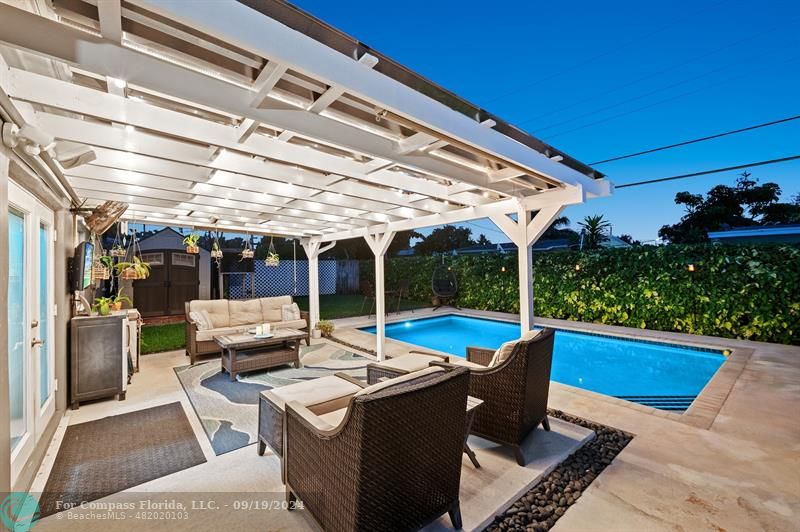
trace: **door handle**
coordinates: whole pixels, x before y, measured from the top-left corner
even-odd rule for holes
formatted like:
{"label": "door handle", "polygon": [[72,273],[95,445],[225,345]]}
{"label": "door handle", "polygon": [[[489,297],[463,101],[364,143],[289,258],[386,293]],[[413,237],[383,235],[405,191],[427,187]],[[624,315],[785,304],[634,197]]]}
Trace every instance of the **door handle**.
{"label": "door handle", "polygon": [[39,326],[39,321],[34,319],[34,320],[31,321],[31,328],[35,328]]}
{"label": "door handle", "polygon": [[31,343],[31,347],[35,347],[39,345],[43,345],[45,344],[45,340],[41,339],[33,339]]}

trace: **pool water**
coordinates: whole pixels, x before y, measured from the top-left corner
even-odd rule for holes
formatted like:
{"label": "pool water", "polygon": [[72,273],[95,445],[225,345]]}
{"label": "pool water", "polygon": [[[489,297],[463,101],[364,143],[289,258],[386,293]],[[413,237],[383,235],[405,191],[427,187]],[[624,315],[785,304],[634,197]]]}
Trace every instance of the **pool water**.
{"label": "pool water", "polygon": [[[592,334],[558,330],[555,338],[552,373],[552,379],[562,383],[666,410],[681,411],[687,408],[726,359],[722,352],[702,350],[677,345],[617,338]],[[519,324],[463,316],[450,315],[393,323],[386,326],[386,337],[463,357],[468,345],[495,349],[505,342],[519,337]],[[374,333],[376,327],[368,327],[361,330]]]}

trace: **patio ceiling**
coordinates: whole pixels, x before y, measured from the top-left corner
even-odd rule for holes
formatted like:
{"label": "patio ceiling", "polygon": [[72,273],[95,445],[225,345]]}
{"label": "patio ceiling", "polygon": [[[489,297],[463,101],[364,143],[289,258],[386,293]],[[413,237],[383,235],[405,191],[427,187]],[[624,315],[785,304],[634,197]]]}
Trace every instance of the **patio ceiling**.
{"label": "patio ceiling", "polygon": [[[390,61],[357,45],[350,57],[341,48],[356,42],[283,2],[256,2],[260,13],[239,2],[214,2],[55,0],[29,3],[30,11],[0,4],[0,40],[8,45],[1,50],[9,68],[0,71],[0,85],[26,120],[62,141],[90,146],[97,155],[93,162],[63,171],[73,189],[91,206],[110,199],[130,203],[126,216],[142,222],[303,237],[326,241],[474,219],[585,201],[586,197],[609,195],[612,186],[593,170],[481,111]],[[306,35],[286,26],[300,19],[310,25]],[[434,97],[411,88],[412,82]]]}

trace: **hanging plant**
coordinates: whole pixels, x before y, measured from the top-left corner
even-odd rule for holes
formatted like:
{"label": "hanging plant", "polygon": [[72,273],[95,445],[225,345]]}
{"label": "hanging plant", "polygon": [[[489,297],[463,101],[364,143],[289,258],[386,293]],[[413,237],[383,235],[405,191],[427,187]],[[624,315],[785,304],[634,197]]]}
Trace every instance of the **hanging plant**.
{"label": "hanging plant", "polygon": [[242,259],[252,259],[254,256],[254,251],[251,246],[250,241],[250,235],[248,234],[245,241],[245,245],[241,253]]}
{"label": "hanging plant", "polygon": [[192,254],[199,254],[200,250],[198,243],[201,236],[196,233],[192,232],[183,239],[183,243],[186,247],[186,252]]}
{"label": "hanging plant", "polygon": [[280,262],[280,257],[275,248],[273,242],[273,237],[270,237],[270,242],[267,254],[265,261],[266,266],[271,267],[277,267]]}
{"label": "hanging plant", "polygon": [[131,262],[118,262],[115,266],[116,271],[120,278],[124,280],[140,280],[149,277],[151,269],[149,263],[143,262],[138,256],[134,256]]}
{"label": "hanging plant", "polygon": [[223,255],[216,237],[213,243],[212,244],[211,257],[218,260],[222,259]]}
{"label": "hanging plant", "polygon": [[127,253],[125,246],[124,238],[120,233],[120,224],[117,222],[115,238],[110,251],[110,255],[113,257],[125,257]]}

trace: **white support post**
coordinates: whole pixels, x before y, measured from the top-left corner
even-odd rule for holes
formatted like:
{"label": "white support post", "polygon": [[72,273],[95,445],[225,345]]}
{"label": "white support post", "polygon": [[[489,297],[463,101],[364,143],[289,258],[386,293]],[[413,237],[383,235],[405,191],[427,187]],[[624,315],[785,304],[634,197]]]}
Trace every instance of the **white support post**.
{"label": "white support post", "polygon": [[319,271],[318,258],[320,254],[334,247],[335,241],[324,247],[320,247],[321,243],[317,240],[304,240],[300,242],[304,249],[308,259],[309,291],[309,328],[315,328],[320,318],[319,289]]}
{"label": "white support post", "polygon": [[531,211],[524,203],[520,203],[517,210],[517,222],[505,215],[496,215],[489,217],[518,248],[518,275],[520,310],[520,323],[521,335],[530,330],[534,325],[533,288],[532,246],[550,225],[555,218],[560,215],[566,204],[556,204],[543,207],[538,211],[535,217],[531,219]]}
{"label": "white support post", "polygon": [[385,289],[384,266],[384,256],[395,234],[394,232],[386,232],[382,234],[372,234],[366,233],[364,236],[375,257],[375,289],[376,311],[376,351],[378,360],[381,361],[385,360]]}

